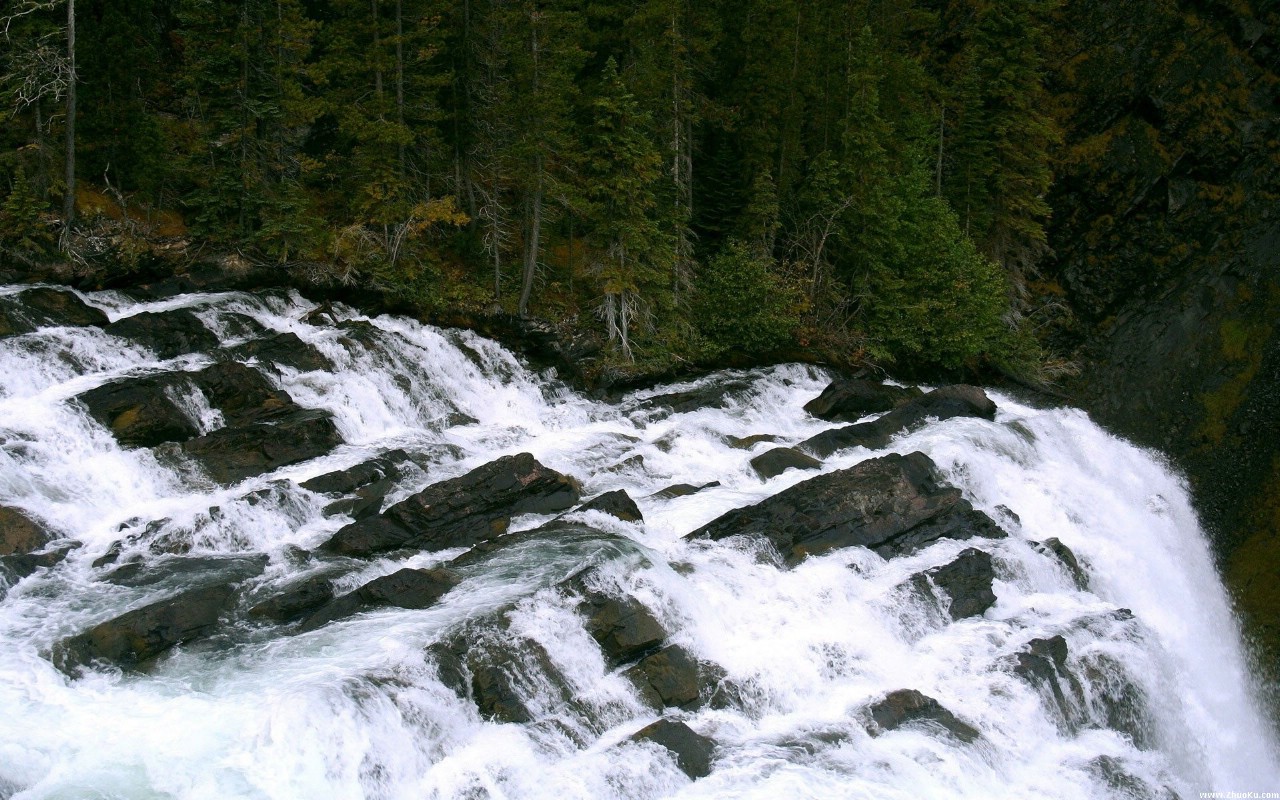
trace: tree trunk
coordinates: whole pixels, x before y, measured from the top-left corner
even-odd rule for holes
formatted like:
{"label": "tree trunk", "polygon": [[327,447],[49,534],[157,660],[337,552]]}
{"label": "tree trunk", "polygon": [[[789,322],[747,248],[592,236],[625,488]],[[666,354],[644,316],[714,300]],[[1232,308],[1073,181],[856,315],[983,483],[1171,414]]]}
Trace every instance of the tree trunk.
{"label": "tree trunk", "polygon": [[537,176],[536,188],[530,201],[528,234],[526,242],[522,288],[517,313],[522,317],[526,316],[537,269],[540,246],[540,232],[542,217],[543,193],[542,156],[538,155],[535,160]]}
{"label": "tree trunk", "polygon": [[65,146],[65,189],[63,201],[64,234],[69,232],[75,215],[76,184],[75,173],[76,161],[75,144],[76,100],[75,24],[75,0],[67,0],[67,52],[69,68],[66,107]]}

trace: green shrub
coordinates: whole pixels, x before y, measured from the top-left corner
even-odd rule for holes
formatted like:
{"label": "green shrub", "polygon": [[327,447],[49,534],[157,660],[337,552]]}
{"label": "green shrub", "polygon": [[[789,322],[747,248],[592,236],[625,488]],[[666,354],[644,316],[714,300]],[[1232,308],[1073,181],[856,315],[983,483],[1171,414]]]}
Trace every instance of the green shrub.
{"label": "green shrub", "polygon": [[780,348],[792,342],[792,334],[799,324],[803,303],[802,295],[772,271],[770,260],[754,254],[742,242],[732,241],[701,270],[696,282],[697,294],[693,305],[697,330],[705,339],[709,357],[717,357],[731,351],[748,354],[761,353]]}

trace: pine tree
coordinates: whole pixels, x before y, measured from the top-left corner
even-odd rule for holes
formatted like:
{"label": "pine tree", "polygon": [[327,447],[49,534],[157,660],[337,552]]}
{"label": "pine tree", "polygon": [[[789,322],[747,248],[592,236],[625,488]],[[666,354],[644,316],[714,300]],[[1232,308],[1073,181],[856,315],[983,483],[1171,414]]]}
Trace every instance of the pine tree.
{"label": "pine tree", "polygon": [[616,62],[611,58],[606,64],[601,85],[593,104],[594,119],[587,165],[587,199],[590,204],[591,242],[595,255],[595,270],[602,297],[599,309],[610,341],[625,360],[634,361],[633,341],[637,324],[652,328],[654,316],[662,317],[670,307],[670,287],[666,279],[675,253],[669,233],[661,228],[658,217],[659,205],[655,188],[662,174],[661,150],[645,135],[651,123],[619,75]]}

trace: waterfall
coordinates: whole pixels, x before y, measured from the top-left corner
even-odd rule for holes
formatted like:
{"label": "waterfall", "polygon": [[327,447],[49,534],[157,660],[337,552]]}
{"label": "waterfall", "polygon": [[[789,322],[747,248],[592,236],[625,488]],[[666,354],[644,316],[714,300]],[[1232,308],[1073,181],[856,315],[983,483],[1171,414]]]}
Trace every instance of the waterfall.
{"label": "waterfall", "polygon": [[[486,338],[275,292],[193,294],[152,302],[104,291],[76,296],[105,315],[107,326],[31,323],[34,330],[0,339],[0,502],[48,528],[66,557],[21,574],[0,572],[0,798],[642,798],[1199,797],[1201,792],[1280,792],[1275,734],[1258,698],[1233,614],[1184,482],[1159,456],[1108,434],[1075,408],[1044,408],[995,391],[996,418],[958,417],[907,429],[881,450],[839,449],[815,471],[792,469],[763,480],[750,459],[834,427],[801,409],[833,376],[800,364],[717,374],[604,402],[585,397]],[[582,498],[620,489],[636,500],[643,522],[582,510],[558,536],[534,536],[557,512],[516,514],[506,547],[464,559],[465,547],[339,558],[320,548],[356,513],[307,482],[358,465],[400,458],[374,510],[518,452],[579,481]],[[785,565],[761,539],[696,540],[685,535],[726,513],[880,456],[925,453],[943,480],[1010,534],[1003,539],[942,540],[892,558],[851,546]],[[245,477],[213,481],[177,443],[126,447],[84,399],[119,382],[154,380],[196,437],[234,422],[199,383],[212,366],[235,362],[247,365],[300,408],[326,411],[342,443],[320,454]],[[238,598],[212,630],[143,664],[60,670],[55,664],[59,644],[99,624],[208,582],[235,582]],[[702,665],[707,698],[658,711],[636,686],[631,663],[612,663],[587,627],[577,580],[591,592],[641,606],[675,646]],[[309,630],[262,620],[245,610],[311,579],[328,578],[339,596],[404,568],[449,568],[457,583],[428,608],[371,607]],[[527,720],[495,719],[449,680],[449,647],[468,656],[492,652]],[[995,603],[982,613],[954,620],[931,572],[975,548],[991,555]],[[191,314],[218,345],[166,357],[118,325],[140,315]],[[872,710],[888,693],[906,689],[933,699],[977,735],[970,741],[934,721],[879,730]],[[660,717],[678,720],[715,745],[709,774],[694,781],[669,749],[631,736]],[[1032,681],[1017,666],[1059,636],[1059,675]],[[680,391],[715,398],[674,410],[660,398]],[[0,301],[21,310],[24,287],[3,287]],[[1050,552],[1049,539],[1074,555],[1080,570]]]}

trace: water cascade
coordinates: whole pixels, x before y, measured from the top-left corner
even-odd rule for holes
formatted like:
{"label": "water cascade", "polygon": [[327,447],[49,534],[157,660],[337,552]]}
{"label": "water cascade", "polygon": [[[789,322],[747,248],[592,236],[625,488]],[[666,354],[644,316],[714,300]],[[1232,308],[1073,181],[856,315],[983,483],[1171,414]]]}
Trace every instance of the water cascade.
{"label": "water cascade", "polygon": [[[194,294],[141,303],[120,293],[0,287],[0,316],[14,332],[0,341],[0,506],[48,534],[35,553],[0,560],[0,798],[923,798],[1193,798],[1206,791],[1280,791],[1275,738],[1256,697],[1234,619],[1183,482],[1156,456],[1105,433],[1078,410],[1037,408],[997,391],[995,420],[970,415],[909,425],[877,450],[855,444],[765,478],[751,460],[841,426],[802,410],[833,378],[815,367],[784,365],[637,392],[611,404],[586,398],[480,336],[314,303],[286,292]],[[807,491],[812,480],[858,467],[931,463],[939,501],[975,510],[996,536],[943,536],[890,552],[858,545],[783,552],[760,535],[685,537],[736,509]],[[464,514],[473,502],[457,487],[484,478],[477,503],[546,484],[546,492],[466,530],[475,542],[367,546],[410,534],[394,514]],[[165,611],[167,601],[195,596],[216,606],[201,619]],[[150,607],[155,619],[121,639],[108,624]],[[574,505],[622,489],[636,504],[627,503]],[[59,315],[82,301],[97,325]],[[428,507],[413,498],[449,480]]]}

